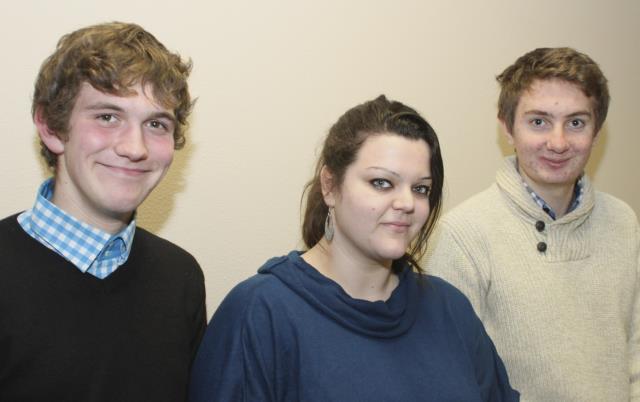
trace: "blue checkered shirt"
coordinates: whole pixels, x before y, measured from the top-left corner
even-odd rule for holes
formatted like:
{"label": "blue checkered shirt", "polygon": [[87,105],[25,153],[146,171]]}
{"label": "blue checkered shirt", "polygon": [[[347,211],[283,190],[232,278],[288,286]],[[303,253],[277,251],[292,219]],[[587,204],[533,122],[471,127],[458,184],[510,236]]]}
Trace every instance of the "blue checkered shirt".
{"label": "blue checkered shirt", "polygon": [[[554,221],[556,218],[556,212],[545,202],[543,198],[538,195],[523,179],[522,182],[527,191],[531,196],[536,204],[540,206],[544,212],[546,212]],[[582,200],[584,189],[583,191],[582,176],[575,184],[572,200],[567,211],[567,213],[571,212],[577,208]]]}
{"label": "blue checkered shirt", "polygon": [[33,208],[18,215],[18,221],[23,229],[32,237],[66,259],[83,272],[87,272],[100,279],[104,279],[127,261],[130,251],[135,231],[135,219],[122,231],[113,235],[91,226],[76,219],[59,208],[50,201],[53,194],[53,179],[48,179],[40,186]]}

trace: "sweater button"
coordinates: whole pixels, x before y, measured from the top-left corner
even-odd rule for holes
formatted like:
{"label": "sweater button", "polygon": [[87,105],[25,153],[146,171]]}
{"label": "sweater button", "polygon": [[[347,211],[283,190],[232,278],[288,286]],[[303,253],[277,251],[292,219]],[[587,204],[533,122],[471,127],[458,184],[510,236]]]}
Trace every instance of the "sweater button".
{"label": "sweater button", "polygon": [[537,245],[537,250],[540,252],[545,252],[547,249],[547,244],[544,242],[539,242]]}
{"label": "sweater button", "polygon": [[540,232],[542,232],[545,228],[545,223],[542,221],[537,221],[535,224],[535,228]]}

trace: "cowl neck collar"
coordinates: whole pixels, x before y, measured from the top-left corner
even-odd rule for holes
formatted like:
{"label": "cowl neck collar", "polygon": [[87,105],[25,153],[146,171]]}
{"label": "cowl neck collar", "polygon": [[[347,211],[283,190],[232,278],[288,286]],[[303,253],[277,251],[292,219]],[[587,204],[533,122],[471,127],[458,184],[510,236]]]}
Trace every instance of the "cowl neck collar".
{"label": "cowl neck collar", "polygon": [[400,336],[412,327],[416,317],[419,287],[418,278],[409,266],[404,266],[402,270],[398,275],[399,283],[392,293],[388,300],[374,302],[352,298],[334,281],[326,277],[302,259],[300,251],[292,251],[288,255],[271,259],[258,270],[259,274],[275,276],[306,302],[337,323],[350,330],[370,337],[389,338]]}

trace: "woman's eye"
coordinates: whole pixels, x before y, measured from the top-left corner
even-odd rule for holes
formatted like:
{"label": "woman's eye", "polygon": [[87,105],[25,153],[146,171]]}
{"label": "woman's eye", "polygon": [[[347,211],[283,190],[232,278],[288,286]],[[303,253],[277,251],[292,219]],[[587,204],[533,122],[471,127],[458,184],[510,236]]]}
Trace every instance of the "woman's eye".
{"label": "woman's eye", "polygon": [[426,185],[418,185],[420,186],[415,186],[414,189],[415,192],[425,196],[429,194],[430,190],[430,187]]}
{"label": "woman's eye", "polygon": [[384,179],[377,178],[370,181],[374,188],[381,189],[392,188],[391,184],[388,180]]}

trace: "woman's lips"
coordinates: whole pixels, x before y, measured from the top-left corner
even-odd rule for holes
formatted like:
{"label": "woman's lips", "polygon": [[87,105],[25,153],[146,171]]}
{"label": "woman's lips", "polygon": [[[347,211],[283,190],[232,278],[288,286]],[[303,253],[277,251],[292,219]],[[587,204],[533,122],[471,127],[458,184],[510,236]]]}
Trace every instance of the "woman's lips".
{"label": "woman's lips", "polygon": [[386,222],[382,224],[384,225],[392,230],[392,231],[400,233],[406,232],[410,226],[410,224],[405,222]]}

